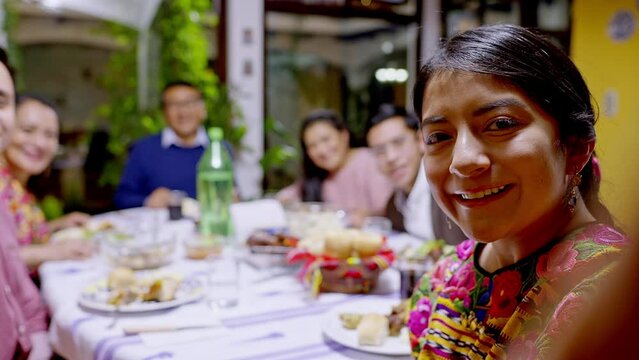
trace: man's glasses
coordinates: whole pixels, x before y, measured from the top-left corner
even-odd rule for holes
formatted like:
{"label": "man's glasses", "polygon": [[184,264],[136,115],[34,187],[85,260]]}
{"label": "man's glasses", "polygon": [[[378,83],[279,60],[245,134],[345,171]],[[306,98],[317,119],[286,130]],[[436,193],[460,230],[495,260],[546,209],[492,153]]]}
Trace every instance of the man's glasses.
{"label": "man's glasses", "polygon": [[197,98],[188,99],[180,101],[175,101],[165,102],[164,104],[165,108],[169,109],[188,108],[193,108],[200,105],[202,103],[202,99],[201,97],[197,97]]}

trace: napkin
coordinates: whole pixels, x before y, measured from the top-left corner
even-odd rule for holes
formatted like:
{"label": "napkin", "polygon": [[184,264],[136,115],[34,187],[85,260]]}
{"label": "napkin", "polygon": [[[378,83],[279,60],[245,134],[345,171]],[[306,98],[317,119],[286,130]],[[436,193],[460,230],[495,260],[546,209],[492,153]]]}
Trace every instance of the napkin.
{"label": "napkin", "polygon": [[259,200],[235,203],[230,206],[230,211],[237,241],[240,243],[245,243],[250,234],[257,229],[264,228],[287,227],[285,211],[280,202],[274,199],[262,199]]}

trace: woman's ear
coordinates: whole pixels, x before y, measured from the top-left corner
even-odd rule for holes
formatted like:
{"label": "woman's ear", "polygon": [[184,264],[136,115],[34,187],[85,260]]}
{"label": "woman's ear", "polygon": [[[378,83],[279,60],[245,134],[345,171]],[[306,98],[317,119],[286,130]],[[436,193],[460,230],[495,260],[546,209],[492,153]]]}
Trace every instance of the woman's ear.
{"label": "woman's ear", "polygon": [[568,146],[566,168],[566,175],[575,175],[580,173],[590,159],[594,150],[595,144],[595,139],[585,141],[573,139],[574,140],[569,141]]}

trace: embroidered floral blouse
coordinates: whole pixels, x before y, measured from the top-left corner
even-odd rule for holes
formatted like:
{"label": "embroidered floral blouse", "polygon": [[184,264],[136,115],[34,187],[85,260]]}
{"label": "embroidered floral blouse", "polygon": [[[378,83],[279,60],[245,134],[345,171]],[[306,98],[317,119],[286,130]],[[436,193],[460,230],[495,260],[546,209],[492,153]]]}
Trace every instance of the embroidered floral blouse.
{"label": "embroidered floral blouse", "polygon": [[45,217],[43,213],[37,204],[34,196],[30,193],[14,178],[6,167],[0,165],[0,204],[7,207],[9,212],[12,216],[17,229],[18,242],[22,246],[34,243],[47,243],[50,234]]}
{"label": "embroidered floral blouse", "polygon": [[485,245],[468,240],[458,245],[455,252],[446,256],[437,263],[431,272],[422,278],[418,284],[411,300],[407,324],[409,328],[413,355],[419,359],[499,359],[503,358],[530,359],[542,357],[553,341],[585,305],[590,293],[596,290],[596,282],[606,276],[627,240],[625,236],[609,226],[598,224],[590,224],[572,232],[562,239],[552,242],[528,257],[492,273],[487,272],[478,265],[479,254]]}

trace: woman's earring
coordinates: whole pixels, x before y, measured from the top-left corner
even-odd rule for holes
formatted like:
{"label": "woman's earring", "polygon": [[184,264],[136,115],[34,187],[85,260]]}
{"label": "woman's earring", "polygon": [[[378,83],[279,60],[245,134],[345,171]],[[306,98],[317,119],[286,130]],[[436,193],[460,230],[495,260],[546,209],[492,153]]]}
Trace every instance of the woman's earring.
{"label": "woman's earring", "polygon": [[452,225],[450,220],[447,216],[446,218],[447,226],[448,226],[448,230],[452,230]]}
{"label": "woman's earring", "polygon": [[569,210],[571,214],[575,212],[575,207],[576,207],[579,188],[578,187],[581,182],[581,174],[576,174],[571,178],[569,186],[569,195],[567,201],[567,205]]}

